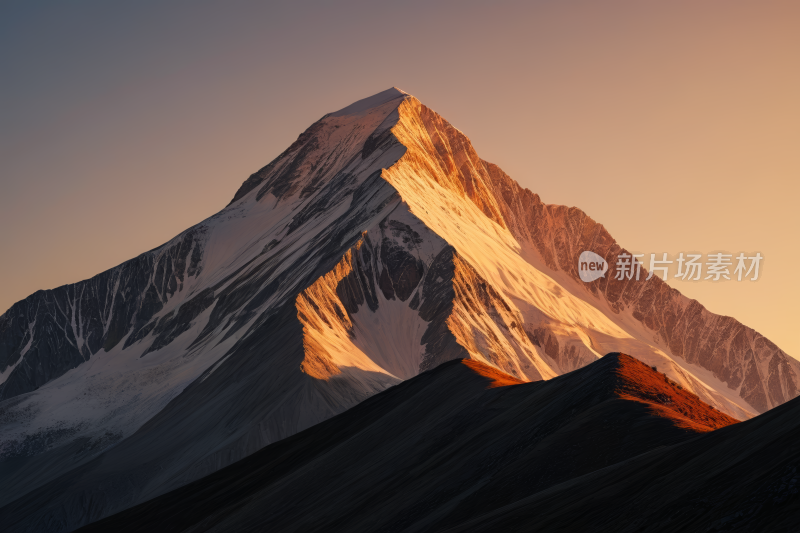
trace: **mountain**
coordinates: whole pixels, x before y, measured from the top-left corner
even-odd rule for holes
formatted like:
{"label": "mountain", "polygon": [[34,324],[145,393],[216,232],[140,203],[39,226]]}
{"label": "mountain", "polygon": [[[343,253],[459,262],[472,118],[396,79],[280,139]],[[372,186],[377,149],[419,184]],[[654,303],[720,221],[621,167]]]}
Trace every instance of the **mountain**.
{"label": "mountain", "polygon": [[479,361],[523,381],[547,380],[590,364],[609,351],[631,353],[722,412],[743,420],[798,396],[800,364],[761,335],[733,319],[712,314],[658,279],[617,281],[612,275],[583,284],[576,265],[581,251],[592,250],[613,265],[623,250],[600,225],[576,208],[547,205],[492,164],[480,159],[466,136],[412,96],[393,88],[355,103],[314,123],[281,155],[246,180],[226,208],[163,245],[86,281],[31,295],[0,316],[0,429],[0,517],[20,530],[67,531],[189,483],[342,412],[377,393],[452,359]]}
{"label": "mountain", "polygon": [[[656,450],[696,441],[697,436],[738,422],[707,405],[648,366],[625,354],[610,354],[588,366],[551,380],[525,383],[475,360],[452,360],[377,395],[334,418],[266,448],[241,461],[203,479],[86,527],[85,531],[439,531],[463,523],[534,494],[554,490],[570,481]],[[501,523],[493,532],[538,522],[531,516],[522,521]]]}

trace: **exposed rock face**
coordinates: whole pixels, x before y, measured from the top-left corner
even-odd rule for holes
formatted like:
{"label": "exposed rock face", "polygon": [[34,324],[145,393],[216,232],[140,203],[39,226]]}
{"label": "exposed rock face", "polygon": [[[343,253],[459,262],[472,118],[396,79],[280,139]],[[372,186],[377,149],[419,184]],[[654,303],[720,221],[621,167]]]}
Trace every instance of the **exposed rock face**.
{"label": "exposed rock face", "polygon": [[522,188],[494,164],[484,163],[498,197],[502,198],[501,209],[507,222],[520,242],[535,249],[539,259],[552,272],[564,272],[595,298],[606,303],[614,313],[630,315],[656,337],[667,353],[710,371],[731,389],[739,391],[739,395],[760,413],[798,396],[799,379],[797,362],[763,336],[732,318],[711,313],[695,300],[690,300],[655,276],[649,280],[619,279],[609,275],[587,284],[579,283],[578,258],[582,251],[590,250],[604,257],[609,264],[616,264],[619,255],[628,251],[620,247],[603,227],[579,209],[543,204],[536,194]]}
{"label": "exposed rock face", "polygon": [[[396,143],[362,158],[365,141],[395,109],[403,94],[392,90],[371,106],[327,117],[270,166],[276,171],[301,178],[295,189],[273,181],[253,188],[250,194],[165,245],[83,284],[33,295],[2,318],[3,355],[25,352],[17,364],[30,355],[24,333],[28,329],[51,345],[69,344],[71,328],[45,327],[44,321],[20,321],[18,309],[36,309],[37,299],[56,300],[55,311],[70,309],[60,323],[70,325],[75,315],[88,322],[90,308],[99,310],[97,333],[76,336],[93,342],[79,364],[61,365],[54,372],[37,376],[39,388],[21,394],[4,389],[6,399],[0,406],[0,478],[0,506],[20,498],[46,494],[48,505],[27,513],[19,529],[68,530],[118,509],[198,478],[329,417],[398,382],[391,374],[351,367],[325,381],[302,371],[305,354],[303,327],[295,305],[297,296],[336,265],[367,229],[376,227],[402,204],[397,192],[381,176],[381,170],[396,161],[405,150]],[[200,259],[192,264],[193,252],[172,248],[187,241],[198,243]],[[76,293],[86,299],[72,311],[73,299],[64,304],[55,299],[62,292],[69,297]],[[150,305],[153,290],[161,290],[161,303]],[[81,289],[98,284],[107,292]],[[0,523],[12,523],[7,513]],[[163,271],[157,265],[165,255]]]}
{"label": "exposed rock face", "polygon": [[5,379],[0,385],[0,400],[32,391],[87,361],[100,350],[110,351],[123,339],[131,335],[130,339],[143,338],[157,325],[152,319],[172,296],[201,273],[205,228],[200,226],[188,231],[163,246],[85,281],[51,290],[37,292],[16,304],[0,317],[0,373]]}
{"label": "exposed rock face", "polygon": [[622,250],[602,227],[578,210],[546,205],[476,153],[466,136],[410,95],[391,89],[321,118],[278,158],[248,178],[225,209],[162,246],[82,283],[35,293],[0,316],[0,476],[9,481],[0,488],[0,503],[21,529],[67,530],[201,477],[344,410],[375,393],[456,357],[480,361],[524,381],[547,379],[583,367],[609,351],[631,353],[720,410],[742,419],[798,396],[799,364],[763,337],[730,318],[715,316],[658,280],[622,283],[604,277],[587,285],[579,281],[576,269],[579,252],[589,248],[613,263]]}

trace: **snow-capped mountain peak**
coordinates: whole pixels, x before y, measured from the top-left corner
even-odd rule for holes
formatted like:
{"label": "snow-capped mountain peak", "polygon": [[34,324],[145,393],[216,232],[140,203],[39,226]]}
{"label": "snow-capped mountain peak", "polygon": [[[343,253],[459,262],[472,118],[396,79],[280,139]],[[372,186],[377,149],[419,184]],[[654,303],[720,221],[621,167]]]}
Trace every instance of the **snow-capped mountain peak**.
{"label": "snow-capped mountain peak", "polygon": [[41,503],[43,515],[73,527],[187,483],[340,412],[382,390],[451,359],[466,358],[493,366],[523,381],[548,379],[584,366],[608,352],[631,353],[720,410],[742,420],[798,396],[800,364],[762,336],[733,319],[712,314],[658,279],[619,281],[606,277],[586,285],[578,278],[577,257],[591,249],[612,265],[623,251],[603,227],[576,208],[548,205],[477,154],[466,136],[417,99],[394,87],[326,115],[304,131],[288,149],[245,181],[226,208],[158,248],[83,282],[33,294],[0,316],[0,461],[15,461],[0,497],[0,507],[22,496]]}

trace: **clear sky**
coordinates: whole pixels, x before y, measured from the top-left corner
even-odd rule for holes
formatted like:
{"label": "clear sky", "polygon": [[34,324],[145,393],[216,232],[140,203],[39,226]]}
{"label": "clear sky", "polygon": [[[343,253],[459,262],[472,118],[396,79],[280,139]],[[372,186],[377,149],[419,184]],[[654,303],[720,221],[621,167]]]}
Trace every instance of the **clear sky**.
{"label": "clear sky", "polygon": [[0,1],[0,309],[36,291],[82,280],[157,246],[225,206],[244,179],[284,150],[306,127],[326,113],[394,85],[414,95],[469,135],[482,158],[492,161],[547,202],[579,207],[605,226],[624,247],[637,252],[759,252],[765,257],[759,282],[670,282],[717,313],[731,315],[767,336],[792,355],[800,358],[800,251],[798,242],[800,177],[800,2],[713,0],[419,2],[103,1]]}

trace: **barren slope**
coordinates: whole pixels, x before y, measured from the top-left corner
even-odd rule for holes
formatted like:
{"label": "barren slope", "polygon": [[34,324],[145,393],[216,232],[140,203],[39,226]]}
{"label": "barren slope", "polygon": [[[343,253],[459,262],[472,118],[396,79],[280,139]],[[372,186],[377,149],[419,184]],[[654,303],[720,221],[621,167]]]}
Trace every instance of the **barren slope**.
{"label": "barren slope", "polygon": [[627,355],[611,354],[587,367],[546,382],[523,383],[481,362],[464,360],[449,362],[365,401],[345,413],[267,448],[217,473],[84,529],[88,531],[287,531],[435,531],[572,478],[627,459],[657,447],[682,442],[716,428],[737,422],[703,404],[694,396],[665,381],[665,377]]}
{"label": "barren slope", "polygon": [[659,448],[593,473],[581,476],[496,509],[446,530],[452,532],[539,531],[629,532],[748,532],[795,533],[800,525],[800,399],[795,399],[758,417],[674,446]]}

